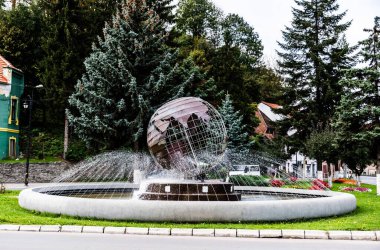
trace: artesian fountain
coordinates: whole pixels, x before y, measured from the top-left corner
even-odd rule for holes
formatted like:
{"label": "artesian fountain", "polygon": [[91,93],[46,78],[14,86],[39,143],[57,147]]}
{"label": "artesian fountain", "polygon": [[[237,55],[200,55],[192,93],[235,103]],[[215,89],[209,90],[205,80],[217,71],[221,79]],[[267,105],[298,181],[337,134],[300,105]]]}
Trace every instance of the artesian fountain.
{"label": "artesian fountain", "polygon": [[[281,221],[295,219],[314,218],[339,215],[353,211],[356,207],[356,198],[350,194],[328,191],[278,188],[278,187],[247,186],[243,183],[236,186],[220,178],[208,179],[209,173],[217,173],[218,168],[224,165],[227,140],[226,130],[221,116],[212,105],[199,98],[191,97],[184,97],[166,103],[155,112],[149,123],[147,138],[148,147],[152,157],[142,153],[118,152],[109,152],[86,161],[63,175],[52,184],[44,187],[28,189],[21,192],[19,198],[20,206],[29,210],[74,216],[116,220],[197,222],[202,221],[232,222],[245,221]],[[144,175],[145,179],[140,185],[130,182],[133,178],[135,182]]]}

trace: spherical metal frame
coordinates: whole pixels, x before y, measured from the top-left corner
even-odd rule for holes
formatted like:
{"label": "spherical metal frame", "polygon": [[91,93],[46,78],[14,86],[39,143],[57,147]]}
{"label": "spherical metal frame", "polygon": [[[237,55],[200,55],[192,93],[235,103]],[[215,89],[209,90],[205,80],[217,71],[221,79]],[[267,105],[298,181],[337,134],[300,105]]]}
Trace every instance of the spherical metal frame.
{"label": "spherical metal frame", "polygon": [[184,97],[167,102],[158,109],[156,111],[150,119],[147,136],[148,147],[151,154],[156,163],[164,168],[171,169],[176,169],[188,176],[194,176],[206,172],[220,162],[223,157],[227,142],[227,134],[223,119],[219,112],[209,103],[197,97]]}

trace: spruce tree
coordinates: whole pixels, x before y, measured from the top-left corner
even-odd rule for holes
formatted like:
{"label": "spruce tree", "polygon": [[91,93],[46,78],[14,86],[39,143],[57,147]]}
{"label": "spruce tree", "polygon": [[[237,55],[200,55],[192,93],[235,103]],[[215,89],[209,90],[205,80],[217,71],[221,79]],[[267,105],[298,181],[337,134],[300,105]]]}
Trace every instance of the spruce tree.
{"label": "spruce tree", "polygon": [[37,3],[42,13],[42,29],[40,41],[42,52],[42,57],[37,66],[36,65],[38,78],[44,86],[44,96],[40,99],[46,99],[44,111],[45,116],[44,123],[48,122],[51,124],[63,124],[64,118],[64,111],[67,106],[68,96],[73,92],[76,82],[84,72],[83,61],[88,56],[91,51],[91,45],[101,33],[103,24],[114,12],[116,8],[116,1],[100,0],[95,1],[91,0],[39,0]]}
{"label": "spruce tree", "polygon": [[338,133],[336,141],[342,155],[342,160],[346,162],[359,176],[368,163],[375,163],[377,166],[377,173],[380,174],[380,72],[379,68],[380,58],[380,42],[378,38],[380,34],[380,17],[375,17],[374,29],[366,30],[370,32],[370,36],[365,40],[360,42],[361,50],[359,54],[363,63],[366,63],[366,67],[347,70],[343,78],[340,83],[344,89],[344,93],[338,106],[334,121],[334,126]]}
{"label": "spruce tree", "polygon": [[[349,46],[345,39],[344,33],[352,22],[341,22],[346,12],[339,13],[339,6],[336,0],[295,0],[297,7],[292,9],[293,19],[290,26],[283,31],[283,42],[279,43],[281,50],[277,52],[280,58],[279,63],[281,73],[285,81],[283,108],[278,111],[288,117],[279,123],[279,133],[286,137],[289,130],[297,131],[291,136],[287,137],[289,147],[293,152],[299,150],[306,153],[305,144],[312,131],[318,128],[324,128],[328,127],[336,106],[339,101],[342,89],[338,83],[341,76],[341,70],[352,67],[352,56],[350,55],[354,48]],[[321,170],[321,159],[317,159],[318,163],[318,169]]]}
{"label": "spruce tree", "polygon": [[232,150],[244,150],[248,149],[250,145],[248,141],[249,141],[248,134],[244,132],[245,126],[242,122],[243,118],[239,111],[235,111],[232,101],[229,94],[226,94],[225,98],[222,103],[218,110],[223,118],[226,128],[228,139],[228,148]]}
{"label": "spruce tree", "polygon": [[172,52],[165,46],[166,36],[164,25],[155,11],[147,6],[144,0],[129,0],[122,2],[121,7],[113,17],[111,22],[105,25],[103,37],[99,39],[98,44],[93,45],[93,52],[85,61],[86,72],[78,82],[76,86],[76,91],[69,99],[72,108],[68,113],[69,120],[79,137],[85,140],[88,145],[106,149],[113,149],[123,147],[132,147],[136,149],[146,144],[145,139],[146,130],[150,116],[158,106],[165,102],[189,93],[189,87],[195,85],[200,81],[205,82],[202,75],[198,73],[198,69],[190,63],[177,64],[177,52]]}

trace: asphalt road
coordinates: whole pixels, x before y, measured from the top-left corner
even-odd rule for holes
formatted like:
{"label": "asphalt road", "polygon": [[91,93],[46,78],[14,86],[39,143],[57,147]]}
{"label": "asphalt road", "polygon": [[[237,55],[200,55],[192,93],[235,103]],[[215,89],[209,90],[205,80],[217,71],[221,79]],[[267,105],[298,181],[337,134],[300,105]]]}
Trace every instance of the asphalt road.
{"label": "asphalt road", "polygon": [[338,249],[351,250],[380,250],[380,242],[364,241],[359,241],[317,240],[264,239],[230,238],[202,237],[158,236],[122,235],[100,234],[57,233],[23,232],[0,232],[0,250],[72,250],[134,250],[140,249],[189,250],[199,249],[216,250],[237,250],[246,249],[265,250],[269,249],[294,250],[302,249],[313,250],[334,250]]}

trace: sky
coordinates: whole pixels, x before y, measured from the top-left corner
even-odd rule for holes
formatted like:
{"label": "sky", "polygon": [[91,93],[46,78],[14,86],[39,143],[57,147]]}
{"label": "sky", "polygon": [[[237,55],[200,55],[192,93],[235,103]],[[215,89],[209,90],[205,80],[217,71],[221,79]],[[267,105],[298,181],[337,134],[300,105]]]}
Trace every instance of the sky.
{"label": "sky", "polygon": [[[263,43],[264,49],[264,60],[271,64],[277,57],[275,50],[279,48],[276,41],[282,41],[282,35],[281,30],[284,30],[285,26],[289,26],[292,18],[291,8],[296,6],[293,0],[212,0],[218,7],[222,9],[225,14],[230,13],[235,13],[241,16],[255,29]],[[346,32],[348,42],[353,45],[359,41],[365,39],[368,33],[363,32],[363,28],[372,28],[374,23],[374,18],[376,15],[380,16],[380,0],[337,0],[340,7],[339,13],[348,10],[344,21],[352,20],[351,26]]]}

